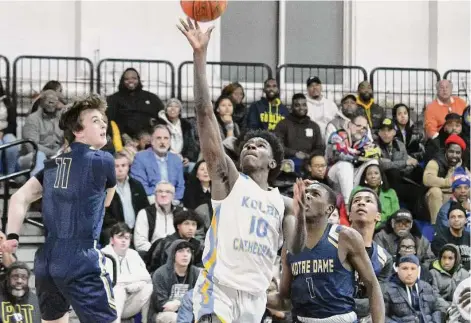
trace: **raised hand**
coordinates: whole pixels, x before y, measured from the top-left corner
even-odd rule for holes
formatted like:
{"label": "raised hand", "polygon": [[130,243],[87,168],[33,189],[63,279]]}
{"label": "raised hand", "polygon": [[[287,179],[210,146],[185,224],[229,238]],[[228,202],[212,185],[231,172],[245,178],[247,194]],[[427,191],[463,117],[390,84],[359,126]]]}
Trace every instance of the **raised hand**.
{"label": "raised hand", "polygon": [[294,215],[298,218],[302,215],[304,214],[305,207],[306,195],[305,188],[306,188],[304,180],[297,178],[293,188],[293,205]]}
{"label": "raised hand", "polygon": [[15,253],[18,246],[18,241],[16,240],[7,240],[5,239],[2,243],[0,247],[0,251],[8,253]]}
{"label": "raised hand", "polygon": [[186,23],[184,19],[180,19],[181,25],[177,25],[177,28],[185,35],[188,40],[194,51],[206,51],[210,38],[214,26],[209,27],[204,33],[199,26],[197,21],[194,22],[194,26],[190,18],[187,18]]}

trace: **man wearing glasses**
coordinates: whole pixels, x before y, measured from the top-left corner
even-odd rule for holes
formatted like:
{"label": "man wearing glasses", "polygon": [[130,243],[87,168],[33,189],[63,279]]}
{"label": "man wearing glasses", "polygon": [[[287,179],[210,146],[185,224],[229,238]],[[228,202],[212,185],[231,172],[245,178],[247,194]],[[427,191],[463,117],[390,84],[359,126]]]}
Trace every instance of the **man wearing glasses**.
{"label": "man wearing glasses", "polygon": [[329,179],[335,184],[335,189],[341,192],[345,201],[349,201],[350,193],[354,187],[354,183],[358,183],[363,170],[369,163],[368,162],[379,157],[378,150],[368,136],[368,120],[364,114],[356,114],[347,125],[344,129],[340,129],[332,134],[329,138],[326,153],[327,160],[329,167],[328,174]]}

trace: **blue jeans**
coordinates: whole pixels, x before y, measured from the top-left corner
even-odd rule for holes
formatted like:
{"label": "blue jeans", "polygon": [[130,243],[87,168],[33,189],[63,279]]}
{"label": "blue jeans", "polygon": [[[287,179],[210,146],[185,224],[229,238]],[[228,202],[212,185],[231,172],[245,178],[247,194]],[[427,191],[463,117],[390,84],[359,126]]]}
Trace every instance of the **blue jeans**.
{"label": "blue jeans", "polygon": [[[47,158],[44,152],[40,151],[38,151],[36,157],[36,164],[34,168],[31,172],[31,176],[33,176],[38,173],[38,172],[44,168],[44,162],[45,162]],[[18,161],[20,171],[21,170],[25,170],[30,168],[31,166],[33,156],[33,152],[32,152],[20,157]]]}
{"label": "blue jeans", "polygon": [[[0,153],[0,164],[2,168],[2,173],[6,174],[10,174],[15,172],[16,168],[16,164],[18,159],[20,147],[20,145],[16,145],[6,149],[5,150],[4,152]],[[14,141],[18,139],[12,134],[5,134],[0,142],[0,145],[6,144]],[[4,154],[6,161],[6,169],[7,170],[3,169],[3,162],[2,158]]]}

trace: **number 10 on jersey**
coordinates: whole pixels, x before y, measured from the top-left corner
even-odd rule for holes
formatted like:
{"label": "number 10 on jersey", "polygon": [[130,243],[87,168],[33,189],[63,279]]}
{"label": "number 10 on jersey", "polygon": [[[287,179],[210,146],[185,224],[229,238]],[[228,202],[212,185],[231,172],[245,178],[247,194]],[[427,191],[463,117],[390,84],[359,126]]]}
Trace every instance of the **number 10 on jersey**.
{"label": "number 10 on jersey", "polygon": [[249,234],[256,234],[257,236],[261,238],[266,236],[268,231],[268,222],[264,219],[262,217],[252,216],[251,219],[250,231]]}

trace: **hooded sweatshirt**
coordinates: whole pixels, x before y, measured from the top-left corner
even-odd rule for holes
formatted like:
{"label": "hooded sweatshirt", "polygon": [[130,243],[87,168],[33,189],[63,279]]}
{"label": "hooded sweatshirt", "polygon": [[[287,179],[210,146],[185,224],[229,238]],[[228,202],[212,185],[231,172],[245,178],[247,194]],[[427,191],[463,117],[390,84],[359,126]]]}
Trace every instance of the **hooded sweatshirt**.
{"label": "hooded sweatshirt", "polygon": [[178,277],[174,269],[175,261],[175,253],[176,255],[178,245],[182,243],[189,244],[184,240],[180,239],[174,241],[169,248],[170,257],[168,257],[167,262],[164,266],[162,266],[152,275],[153,291],[151,298],[148,318],[149,318],[148,322],[150,323],[155,314],[163,311],[163,307],[167,302],[175,300],[181,301],[184,296],[189,290],[194,288],[197,279],[200,271],[197,267],[193,266],[191,260],[188,267],[186,277]]}
{"label": "hooded sweatshirt", "polygon": [[266,130],[273,131],[278,123],[282,120],[289,115],[289,110],[278,98],[274,100],[275,104],[273,104],[266,99],[265,97],[260,100],[255,102],[250,106],[249,111],[247,118],[247,128],[256,130],[257,129],[261,129]]}
{"label": "hooded sweatshirt", "polygon": [[[451,244],[446,244],[440,251],[438,259],[433,262],[431,267],[430,272],[433,278],[433,286],[437,288],[439,293],[445,300],[451,304],[453,298],[453,294],[456,288],[460,282],[469,277],[469,273],[465,270],[461,264],[461,258],[460,253],[458,249],[455,245]],[[450,251],[454,253],[455,257],[455,263],[453,267],[450,271],[446,271],[441,265],[441,257],[445,251]]]}
{"label": "hooded sweatshirt", "polygon": [[326,98],[327,97],[322,96],[321,100],[317,100],[313,99],[306,95],[307,100],[308,114],[311,120],[317,123],[320,129],[322,137],[323,137],[326,131],[327,124],[333,120],[336,116],[339,110],[337,105],[331,100]]}

